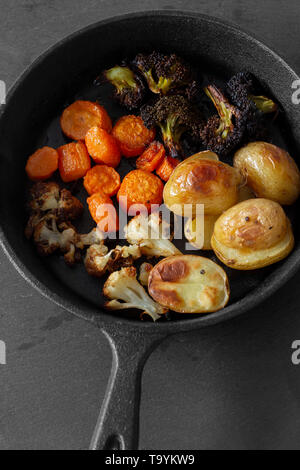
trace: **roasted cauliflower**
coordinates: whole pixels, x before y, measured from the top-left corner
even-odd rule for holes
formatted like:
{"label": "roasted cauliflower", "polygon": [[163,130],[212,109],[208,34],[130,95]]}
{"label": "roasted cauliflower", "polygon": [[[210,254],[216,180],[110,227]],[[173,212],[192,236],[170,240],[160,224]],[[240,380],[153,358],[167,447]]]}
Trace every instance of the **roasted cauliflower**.
{"label": "roasted cauliflower", "polygon": [[93,245],[88,248],[85,260],[85,266],[88,273],[93,276],[99,277],[103,276],[107,272],[112,272],[116,271],[122,267],[128,267],[132,265],[135,260],[141,257],[141,250],[137,245],[131,246],[116,246],[116,248],[108,252],[107,246],[101,245]]}
{"label": "roasted cauliflower", "polygon": [[158,320],[160,316],[166,313],[167,309],[163,307],[150,298],[146,291],[136,279],[136,269],[133,267],[126,267],[118,271],[111,274],[108,278],[104,286],[103,291],[104,295],[112,300],[105,303],[106,308],[114,310],[129,309],[138,309],[151,316],[154,321]]}
{"label": "roasted cauliflower", "polygon": [[170,232],[170,225],[164,221],[162,219],[159,213],[154,213],[149,216],[139,215],[135,217],[129,222],[125,228],[125,236],[128,242],[133,245],[138,245],[143,255],[150,257],[165,257],[181,253],[170,240],[171,237]]}
{"label": "roasted cauliflower", "polygon": [[149,276],[153,268],[153,267],[150,263],[144,262],[140,267],[139,282],[144,286],[148,286],[148,284]]}
{"label": "roasted cauliflower", "polygon": [[30,216],[25,230],[25,234],[28,239],[32,237],[35,228],[46,214],[52,214],[56,219],[58,223],[73,220],[81,216],[83,210],[83,206],[79,200],[71,194],[71,192],[66,189],[61,189],[57,183],[53,182],[39,182],[34,184],[30,191],[30,200],[28,206]]}

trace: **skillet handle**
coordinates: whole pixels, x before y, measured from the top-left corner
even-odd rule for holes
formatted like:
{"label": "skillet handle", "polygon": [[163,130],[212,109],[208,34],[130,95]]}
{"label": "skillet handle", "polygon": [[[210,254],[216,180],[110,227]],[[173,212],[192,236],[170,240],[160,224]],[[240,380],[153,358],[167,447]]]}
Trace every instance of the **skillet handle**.
{"label": "skillet handle", "polygon": [[134,450],[138,449],[139,432],[139,416],[142,372],[147,359],[156,346],[160,343],[164,336],[152,335],[147,333],[143,335],[133,330],[130,335],[101,330],[106,336],[110,343],[113,357],[111,373],[105,396],[90,447],[91,450]]}

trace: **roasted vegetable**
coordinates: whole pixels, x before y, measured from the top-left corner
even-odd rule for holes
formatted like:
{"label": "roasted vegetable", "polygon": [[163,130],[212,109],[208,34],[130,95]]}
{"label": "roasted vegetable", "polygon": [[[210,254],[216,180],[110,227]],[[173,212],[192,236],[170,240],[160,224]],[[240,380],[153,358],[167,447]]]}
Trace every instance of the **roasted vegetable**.
{"label": "roasted vegetable", "polygon": [[165,151],[164,147],[162,143],[157,141],[153,141],[136,161],[136,168],[150,172],[155,171],[161,164],[165,157]]}
{"label": "roasted vegetable", "polygon": [[114,98],[122,105],[126,107],[130,110],[136,109],[141,105],[145,92],[145,88],[143,83],[140,77],[136,74],[127,66],[122,66],[116,65],[116,66],[104,71],[102,75],[105,81],[109,82],[115,87]]}
{"label": "roasted vegetable", "polygon": [[234,165],[244,176],[248,185],[254,192],[257,197],[271,199],[283,205],[289,205],[294,203],[300,195],[300,173],[297,165],[293,158],[284,150],[274,145],[264,142],[252,142],[237,151],[234,157]]}
{"label": "roasted vegetable", "polygon": [[129,222],[125,228],[125,237],[130,244],[137,245],[140,247],[142,254],[151,257],[164,257],[179,254],[181,253],[170,240],[171,236],[170,231],[170,225],[162,220],[159,213],[154,213],[147,217],[140,215],[135,217]]}
{"label": "roasted vegetable", "polygon": [[147,147],[154,139],[156,134],[155,129],[150,127],[149,129],[145,126],[141,117],[133,115],[129,115],[125,116],[122,116],[114,125],[112,133],[117,141],[122,154],[127,158],[135,157],[141,155]]}
{"label": "roasted vegetable", "polygon": [[225,210],[238,202],[238,188],[241,183],[241,177],[238,170],[224,163],[213,158],[212,152],[206,151],[195,155],[188,158],[175,168],[169,180],[164,187],[164,202],[169,210],[180,216],[193,217],[200,214],[211,215],[218,215]]}
{"label": "roasted vegetable", "polygon": [[140,266],[139,281],[143,286],[147,287],[150,273],[153,268],[153,266],[149,263],[145,262]]}
{"label": "roasted vegetable", "polygon": [[121,154],[118,143],[114,136],[98,126],[94,126],[87,131],[85,138],[85,142],[87,149],[89,153],[93,159],[97,164],[104,164],[110,166],[114,168],[118,166],[120,162],[121,158]]}
{"label": "roasted vegetable", "polygon": [[[126,175],[122,182],[119,190],[117,196],[119,204],[123,211],[130,213],[130,209],[135,210],[135,214],[138,212],[140,206],[140,212],[147,210],[150,214],[153,208],[152,206],[158,206],[162,203],[163,191],[164,186],[161,180],[155,175],[146,171],[137,169],[130,172]],[[135,215],[132,212],[131,215]]]}
{"label": "roasted vegetable", "polygon": [[180,313],[205,313],[214,312],[223,308],[227,303],[229,299],[229,286],[227,276],[223,269],[211,260],[203,257],[192,255],[182,255],[167,258],[159,262],[150,273],[148,287],[150,295],[163,306]]}
{"label": "roasted vegetable", "polygon": [[196,94],[196,83],[193,79],[191,67],[175,54],[165,55],[155,51],[148,55],[142,54],[138,54],[134,60],[134,63],[146,80],[150,90],[154,93],[165,95],[173,91],[184,94],[190,99]]}
{"label": "roasted vegetable", "polygon": [[202,123],[202,119],[197,109],[185,98],[179,95],[163,97],[150,104],[144,105],[141,109],[141,116],[146,126],[150,129],[157,125],[160,128],[163,140],[171,156],[176,157],[184,154],[181,145],[181,139],[183,134],[187,132],[195,137],[199,136],[200,123]]}
{"label": "roasted vegetable", "polygon": [[271,113],[272,114],[277,115],[279,109],[277,104],[271,99],[263,95],[263,91],[260,85],[254,76],[248,72],[240,72],[232,77],[227,84],[226,90],[233,104],[235,105],[247,115],[245,133],[245,140],[263,140],[267,135],[267,126],[266,115]]}
{"label": "roasted vegetable", "polygon": [[55,216],[49,215],[39,222],[34,231],[33,237],[38,253],[42,256],[48,256],[59,250],[61,252],[65,254],[65,261],[69,264],[74,264],[76,260],[76,248],[77,237],[76,230],[69,224],[64,223],[60,230],[57,226]]}
{"label": "roasted vegetable", "polygon": [[244,270],[249,270],[261,268],[279,261],[286,257],[292,251],[294,244],[294,238],[291,225],[283,210],[279,204],[273,201],[265,199],[251,199],[240,203],[229,209],[221,215],[215,224],[214,231],[211,241],[212,247],[217,257],[225,264],[233,269]]}
{"label": "roasted vegetable", "polygon": [[109,252],[105,246],[97,245],[93,245],[88,248],[85,260],[85,266],[88,274],[98,277],[102,277],[107,272],[112,272],[116,271],[122,267],[131,267],[134,261],[142,256],[138,246],[117,246]]}
{"label": "roasted vegetable", "polygon": [[44,146],[35,152],[28,158],[25,169],[29,179],[33,181],[43,181],[49,179],[54,173],[58,168],[58,154],[56,150],[48,146]]}
{"label": "roasted vegetable", "polygon": [[87,198],[87,202],[89,209],[90,214],[93,219],[96,223],[98,228],[101,232],[112,233],[116,233],[119,229],[119,218],[116,210],[110,197],[100,192],[101,193],[96,193],[91,196]]}
{"label": "roasted vegetable", "polygon": [[114,310],[129,309],[138,309],[151,316],[154,321],[158,320],[162,314],[166,313],[168,310],[152,300],[141,285],[136,278],[136,269],[133,267],[126,267],[118,271],[111,274],[104,285],[103,292],[105,296],[112,300],[105,304],[106,308]]}
{"label": "roasted vegetable", "polygon": [[83,209],[81,202],[66,189],[61,189],[57,183],[53,182],[39,182],[32,186],[30,193],[30,199],[28,206],[30,217],[25,232],[26,238],[31,238],[34,228],[42,219],[46,215],[50,214],[54,215],[58,222],[59,223],[76,219],[82,215]]}
{"label": "roasted vegetable", "polygon": [[97,125],[108,132],[111,132],[112,128],[112,123],[110,118],[104,107],[97,103],[82,100],[78,100],[73,103],[64,110],[61,117],[60,122],[62,130],[71,140],[84,140],[87,131],[92,127]]}
{"label": "roasted vegetable", "polygon": [[245,131],[246,119],[246,114],[238,108],[230,103],[220,89],[213,85],[209,85],[205,89],[206,94],[212,101],[219,115],[215,115],[209,118],[207,122],[200,130],[200,136],[205,147],[217,153],[221,157],[225,157],[241,143]]}
{"label": "roasted vegetable", "polygon": [[91,167],[91,160],[86,147],[82,140],[77,142],[73,142],[64,145],[58,148],[58,152],[59,158],[58,166],[61,178],[64,182],[68,182],[75,181],[85,176],[87,172]]}
{"label": "roasted vegetable", "polygon": [[211,239],[214,229],[214,225],[219,216],[216,215],[204,215],[201,217],[189,218],[186,223],[184,231],[186,238],[193,247],[199,250],[212,250],[211,243]]}
{"label": "roasted vegetable", "polygon": [[271,99],[263,95],[256,95],[255,92],[259,86],[256,79],[251,73],[247,72],[241,72],[231,77],[227,84],[227,92],[233,104],[239,108],[243,110],[247,110],[253,105],[260,111],[265,114],[276,112],[278,108],[277,104]]}
{"label": "roasted vegetable", "polygon": [[114,196],[118,192],[120,185],[120,175],[115,169],[110,166],[104,165],[96,165],[88,171],[84,178],[84,186],[89,195],[92,195],[96,193],[101,192],[110,197]]}

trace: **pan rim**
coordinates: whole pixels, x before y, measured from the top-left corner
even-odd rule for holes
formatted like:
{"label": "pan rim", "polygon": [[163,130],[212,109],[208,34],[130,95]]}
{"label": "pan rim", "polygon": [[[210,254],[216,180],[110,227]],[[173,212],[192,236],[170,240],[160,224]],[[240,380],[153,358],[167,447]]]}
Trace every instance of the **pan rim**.
{"label": "pan rim", "polygon": [[[73,314],[100,327],[104,327],[109,325],[117,327],[118,325],[123,328],[139,330],[158,335],[201,328],[229,320],[255,307],[269,297],[292,277],[300,267],[300,246],[296,249],[276,271],[266,278],[261,285],[239,300],[219,311],[204,316],[198,315],[191,319],[183,319],[155,324],[136,320],[122,319],[95,307],[94,312],[88,319],[83,310],[75,306],[73,302],[65,299],[40,282],[36,276],[31,273],[27,267],[18,257],[7,239],[0,221],[0,244],[9,260],[22,277],[41,294],[59,306]],[[40,54],[23,72],[9,89],[5,106],[1,106],[0,115],[0,122],[5,116],[5,110],[16,90],[26,77],[57,49],[81,35],[105,25],[138,18],[165,16],[197,18],[208,23],[212,23],[232,32],[255,44],[282,65],[294,80],[300,79],[290,66],[275,52],[250,33],[229,22],[207,15],[193,11],[166,9],[148,10],[114,16],[98,21],[78,30],[63,38]]]}

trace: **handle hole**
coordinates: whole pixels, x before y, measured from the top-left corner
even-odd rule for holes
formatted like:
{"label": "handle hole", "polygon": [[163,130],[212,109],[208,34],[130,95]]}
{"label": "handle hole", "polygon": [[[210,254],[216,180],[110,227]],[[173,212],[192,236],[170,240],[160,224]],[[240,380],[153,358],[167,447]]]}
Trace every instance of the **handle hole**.
{"label": "handle hole", "polygon": [[125,449],[124,444],[124,442],[121,436],[119,435],[112,435],[107,439],[103,450],[123,450]]}

